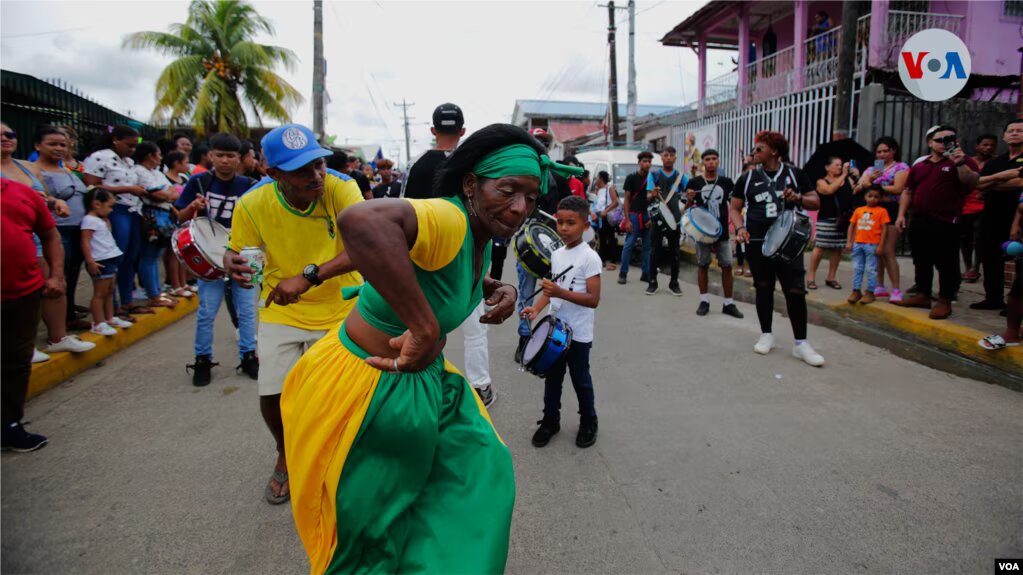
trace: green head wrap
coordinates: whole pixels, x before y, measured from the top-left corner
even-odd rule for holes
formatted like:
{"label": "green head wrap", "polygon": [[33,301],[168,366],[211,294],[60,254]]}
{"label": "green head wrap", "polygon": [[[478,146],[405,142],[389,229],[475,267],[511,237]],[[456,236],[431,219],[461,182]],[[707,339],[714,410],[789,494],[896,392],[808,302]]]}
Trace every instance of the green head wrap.
{"label": "green head wrap", "polygon": [[494,151],[482,159],[471,171],[479,177],[493,179],[509,176],[534,176],[539,178],[540,194],[545,196],[548,186],[548,175],[550,171],[563,176],[580,175],[584,172],[583,168],[564,165],[556,163],[546,154],[538,154],[533,147],[523,144],[513,144]]}

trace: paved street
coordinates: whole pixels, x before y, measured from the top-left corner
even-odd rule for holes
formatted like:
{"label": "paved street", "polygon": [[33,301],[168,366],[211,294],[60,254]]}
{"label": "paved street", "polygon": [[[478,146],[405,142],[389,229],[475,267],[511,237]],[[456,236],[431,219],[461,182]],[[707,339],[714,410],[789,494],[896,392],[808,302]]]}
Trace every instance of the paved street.
{"label": "paved street", "polygon": [[[751,352],[758,332],[753,307],[741,303],[745,321],[722,317],[717,297],[709,317],[696,317],[696,286],[684,284],[685,297],[644,296],[636,273],[628,286],[616,286],[606,273],[592,362],[600,424],[597,446],[586,451],[575,448],[575,397],[566,381],[564,430],[543,450],[528,443],[541,409],[542,380],[518,371],[511,359],[516,333],[511,324],[491,331],[491,367],[500,395],[491,415],[516,460],[517,497],[508,566],[509,573],[991,573],[993,559],[1023,554],[1023,394],[932,370],[820,327],[810,326],[810,340],[829,361],[825,369],[813,369],[790,357],[791,335],[786,318],[777,317],[778,349],[765,358]],[[38,453],[2,456],[2,570],[7,573],[304,573],[308,568],[287,506],[271,507],[261,497],[273,463],[272,441],[258,414],[255,382],[235,375],[234,336],[225,312],[218,321],[216,380],[206,389],[193,389],[183,367],[191,359],[193,320],[185,319],[28,403],[26,419],[52,442]],[[461,365],[461,335],[452,335],[447,354]]]}

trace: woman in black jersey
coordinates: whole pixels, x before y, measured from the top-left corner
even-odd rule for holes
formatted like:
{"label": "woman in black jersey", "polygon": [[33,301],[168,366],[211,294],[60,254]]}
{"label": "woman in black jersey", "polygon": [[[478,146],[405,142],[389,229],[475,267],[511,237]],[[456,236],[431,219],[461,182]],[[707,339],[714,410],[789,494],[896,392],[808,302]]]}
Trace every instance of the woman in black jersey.
{"label": "woman in black jersey", "polygon": [[[766,233],[783,210],[799,208],[818,210],[820,201],[809,179],[803,171],[783,161],[788,155],[788,142],[780,132],[761,131],[755,137],[754,161],[758,167],[740,176],[733,189],[729,212],[739,242],[748,244],[747,257],[753,275],[756,294],[756,307],[762,333],[754,348],[757,353],[768,354],[775,345],[772,327],[774,305],[774,288],[776,279],[782,286],[795,341],[793,356],[813,366],[822,366],[826,360],[807,343],[807,312],[804,262],[801,256],[788,263],[764,257],[761,250]],[[746,209],[745,220],[742,215],[744,205]]]}

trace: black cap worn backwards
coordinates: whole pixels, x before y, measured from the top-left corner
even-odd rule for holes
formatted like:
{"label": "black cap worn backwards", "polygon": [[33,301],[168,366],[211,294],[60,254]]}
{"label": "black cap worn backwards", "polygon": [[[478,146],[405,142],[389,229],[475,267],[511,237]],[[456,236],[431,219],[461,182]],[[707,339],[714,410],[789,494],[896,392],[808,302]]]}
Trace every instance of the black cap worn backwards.
{"label": "black cap worn backwards", "polygon": [[464,125],[464,119],[462,111],[459,106],[452,103],[444,103],[437,107],[433,113],[433,126],[437,132],[451,134],[458,134]]}

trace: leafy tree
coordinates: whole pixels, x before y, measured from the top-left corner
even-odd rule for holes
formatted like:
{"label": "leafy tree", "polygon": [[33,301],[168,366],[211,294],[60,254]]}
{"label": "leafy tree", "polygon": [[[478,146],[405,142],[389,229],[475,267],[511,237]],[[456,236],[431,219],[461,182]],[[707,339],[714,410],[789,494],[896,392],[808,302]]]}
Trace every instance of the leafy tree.
{"label": "leafy tree", "polygon": [[297,61],[295,54],[286,48],[255,43],[252,38],[259,32],[274,33],[272,24],[247,3],[236,0],[192,0],[185,23],[171,24],[168,32],[143,31],[128,35],[123,42],[124,48],[149,49],[177,58],[164,68],[156,84],[156,104],[152,116],[152,122],[174,126],[190,122],[198,134],[219,131],[248,135],[246,108],[253,113],[260,125],[264,117],[281,122],[290,122],[290,111],[302,102],[301,94],[274,71],[279,64],[292,71]]}

